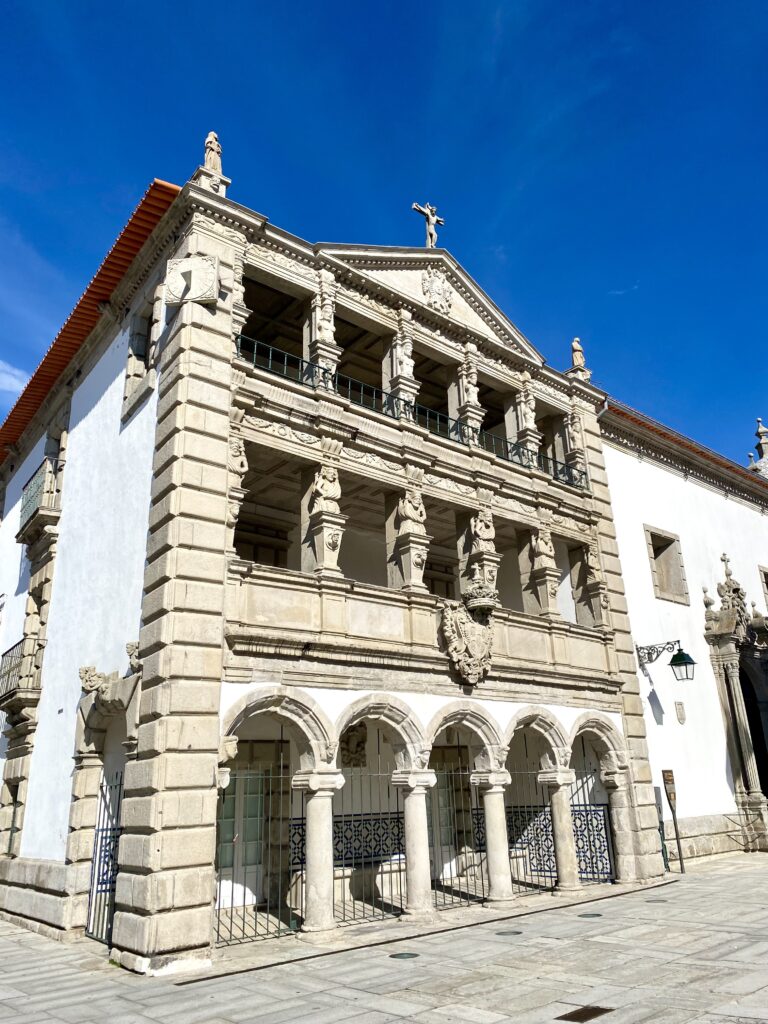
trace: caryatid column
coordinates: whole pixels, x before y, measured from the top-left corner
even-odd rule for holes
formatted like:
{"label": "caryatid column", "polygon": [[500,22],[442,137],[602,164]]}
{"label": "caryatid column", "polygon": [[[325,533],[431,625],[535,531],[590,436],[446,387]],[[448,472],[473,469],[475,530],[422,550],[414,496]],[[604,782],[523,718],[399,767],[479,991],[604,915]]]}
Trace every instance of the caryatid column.
{"label": "caryatid column", "polygon": [[489,893],[486,901],[496,904],[510,901],[515,897],[512,884],[507,826],[506,822],[505,791],[511,780],[510,772],[505,769],[494,771],[473,771],[470,782],[479,788],[482,795],[485,823],[486,853],[489,883]]}
{"label": "caryatid column", "polygon": [[465,354],[463,362],[459,365],[457,376],[459,404],[458,411],[464,433],[464,440],[471,444],[479,444],[478,436],[482,427],[485,411],[479,403],[478,372],[477,367],[477,346],[472,342],[467,342],[465,346]]}
{"label": "caryatid column", "polygon": [[554,543],[550,529],[547,525],[541,524],[536,532],[532,534],[531,542],[532,552],[532,569],[530,575],[530,579],[537,593],[541,613],[549,615],[560,615],[557,601],[560,582],[560,572],[556,564]]}
{"label": "caryatid column", "polygon": [[341,572],[338,566],[339,553],[347,517],[340,513],[341,487],[337,468],[327,462],[317,467],[305,471],[302,475],[301,531],[302,545],[301,566],[303,572],[313,572],[321,576],[341,577]]}
{"label": "caryatid column", "polygon": [[523,386],[517,395],[517,413],[518,431],[517,440],[531,452],[531,465],[534,469],[537,464],[537,457],[544,436],[537,428],[536,416],[537,410],[536,398],[531,386],[531,375],[527,370],[522,374]]}
{"label": "caryatid column", "polygon": [[335,301],[338,287],[333,274],[330,270],[323,268],[317,272],[317,290],[312,298],[310,316],[305,326],[304,358],[321,369],[316,380],[312,381],[316,386],[333,387],[333,375],[337,370],[342,351],[335,341]]}
{"label": "caryatid column", "polygon": [[496,590],[498,573],[502,556],[495,549],[495,527],[490,509],[482,508],[472,514],[463,513],[457,517],[457,550],[462,589],[463,593],[471,583],[481,582]]}
{"label": "caryatid column", "polygon": [[336,925],[334,914],[334,857],[332,800],[334,795],[344,784],[344,775],[335,768],[325,771],[308,770],[295,773],[292,780],[292,787],[305,792],[305,885],[303,931],[313,932],[333,929]]}
{"label": "caryatid column", "polygon": [[548,790],[552,822],[554,852],[557,872],[557,891],[577,890],[581,888],[571,808],[571,787],[576,779],[574,770],[565,766],[569,759],[569,751],[563,748],[555,750],[556,763],[548,753],[542,760],[542,768],[538,775],[538,783]]}
{"label": "caryatid column", "polygon": [[402,787],[404,792],[403,801],[406,861],[406,906],[403,913],[412,916],[430,916],[434,909],[431,881],[427,804],[427,791],[436,785],[435,771],[427,769],[404,769],[395,771],[392,776],[392,785]]}
{"label": "caryatid column", "polygon": [[389,393],[394,407],[388,412],[401,418],[412,418],[414,405],[421,385],[414,375],[415,360],[414,362],[412,313],[401,307],[397,313],[397,332],[391,339],[384,356],[382,379],[383,390]]}
{"label": "caryatid column", "polygon": [[417,486],[411,486],[405,493],[388,495],[385,502],[388,580],[388,587],[411,592],[428,592],[423,578],[429,547],[432,537],[427,534],[425,525],[426,512],[421,491]]}

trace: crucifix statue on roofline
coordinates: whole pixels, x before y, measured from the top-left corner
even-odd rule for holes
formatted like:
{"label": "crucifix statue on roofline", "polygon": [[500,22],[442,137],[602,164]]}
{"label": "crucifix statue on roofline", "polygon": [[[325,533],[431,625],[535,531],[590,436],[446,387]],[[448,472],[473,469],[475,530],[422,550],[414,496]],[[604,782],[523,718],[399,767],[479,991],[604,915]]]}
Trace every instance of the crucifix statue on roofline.
{"label": "crucifix statue on roofline", "polygon": [[412,209],[424,216],[426,224],[426,248],[435,248],[437,243],[437,236],[436,225],[445,225],[444,219],[438,216],[436,207],[428,203],[423,206],[417,203],[412,203]]}

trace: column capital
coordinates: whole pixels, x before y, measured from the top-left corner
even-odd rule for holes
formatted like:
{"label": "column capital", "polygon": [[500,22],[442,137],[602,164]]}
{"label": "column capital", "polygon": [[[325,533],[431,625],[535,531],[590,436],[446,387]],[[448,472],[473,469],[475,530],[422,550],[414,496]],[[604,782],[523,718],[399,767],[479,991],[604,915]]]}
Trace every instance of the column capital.
{"label": "column capital", "polygon": [[331,796],[343,787],[345,781],[343,773],[334,768],[325,770],[321,767],[316,769],[300,770],[294,773],[291,782],[292,789],[305,791],[312,794]]}
{"label": "column capital", "polygon": [[511,783],[511,775],[507,769],[495,770],[481,770],[473,771],[470,776],[470,783],[485,792],[499,792],[503,793],[505,788]]}
{"label": "column capital", "polygon": [[555,767],[555,768],[542,769],[537,776],[537,781],[540,785],[548,787],[550,789],[559,789],[563,787],[569,787],[575,782],[576,774],[574,770],[570,768]]}
{"label": "column capital", "polygon": [[426,769],[418,769],[414,770],[404,769],[396,769],[392,775],[392,785],[398,787],[406,788],[412,790],[426,790],[435,786],[437,781],[437,777],[434,770]]}

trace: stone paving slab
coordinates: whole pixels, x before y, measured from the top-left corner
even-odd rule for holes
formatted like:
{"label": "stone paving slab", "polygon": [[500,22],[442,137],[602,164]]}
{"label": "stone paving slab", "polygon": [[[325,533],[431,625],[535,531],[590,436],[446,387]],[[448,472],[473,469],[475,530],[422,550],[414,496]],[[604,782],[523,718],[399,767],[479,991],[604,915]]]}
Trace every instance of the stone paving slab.
{"label": "stone paving slab", "polygon": [[[441,914],[436,931],[420,935],[394,921],[380,927],[347,930],[338,943],[310,944],[288,937],[288,962],[264,968],[265,943],[222,957],[208,975],[170,978],[141,978],[109,965],[104,949],[86,940],[65,945],[0,921],[0,1024],[332,1024],[386,1024],[391,1021],[450,1024],[550,1024],[559,1016],[584,1005],[603,1006],[610,1012],[596,1019],[603,1024],[768,1024],[768,855],[731,855],[692,865],[688,874],[665,889],[643,888],[588,902],[565,903],[548,897],[526,911],[500,918],[478,910],[470,914],[470,928],[463,912]],[[393,960],[393,952],[418,952],[416,959]]]}

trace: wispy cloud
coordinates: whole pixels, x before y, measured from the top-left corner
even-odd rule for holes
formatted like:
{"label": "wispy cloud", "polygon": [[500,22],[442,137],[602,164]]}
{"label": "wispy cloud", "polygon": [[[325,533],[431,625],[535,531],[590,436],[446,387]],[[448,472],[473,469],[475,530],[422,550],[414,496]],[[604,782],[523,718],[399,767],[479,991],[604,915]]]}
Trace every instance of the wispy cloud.
{"label": "wispy cloud", "polygon": [[21,391],[28,381],[28,375],[20,369],[11,365],[3,360],[0,360],[0,392],[12,395],[16,395]]}
{"label": "wispy cloud", "polygon": [[607,294],[613,296],[622,296],[638,290],[639,288],[639,282],[635,282],[632,286],[620,289],[613,289],[609,290]]}

